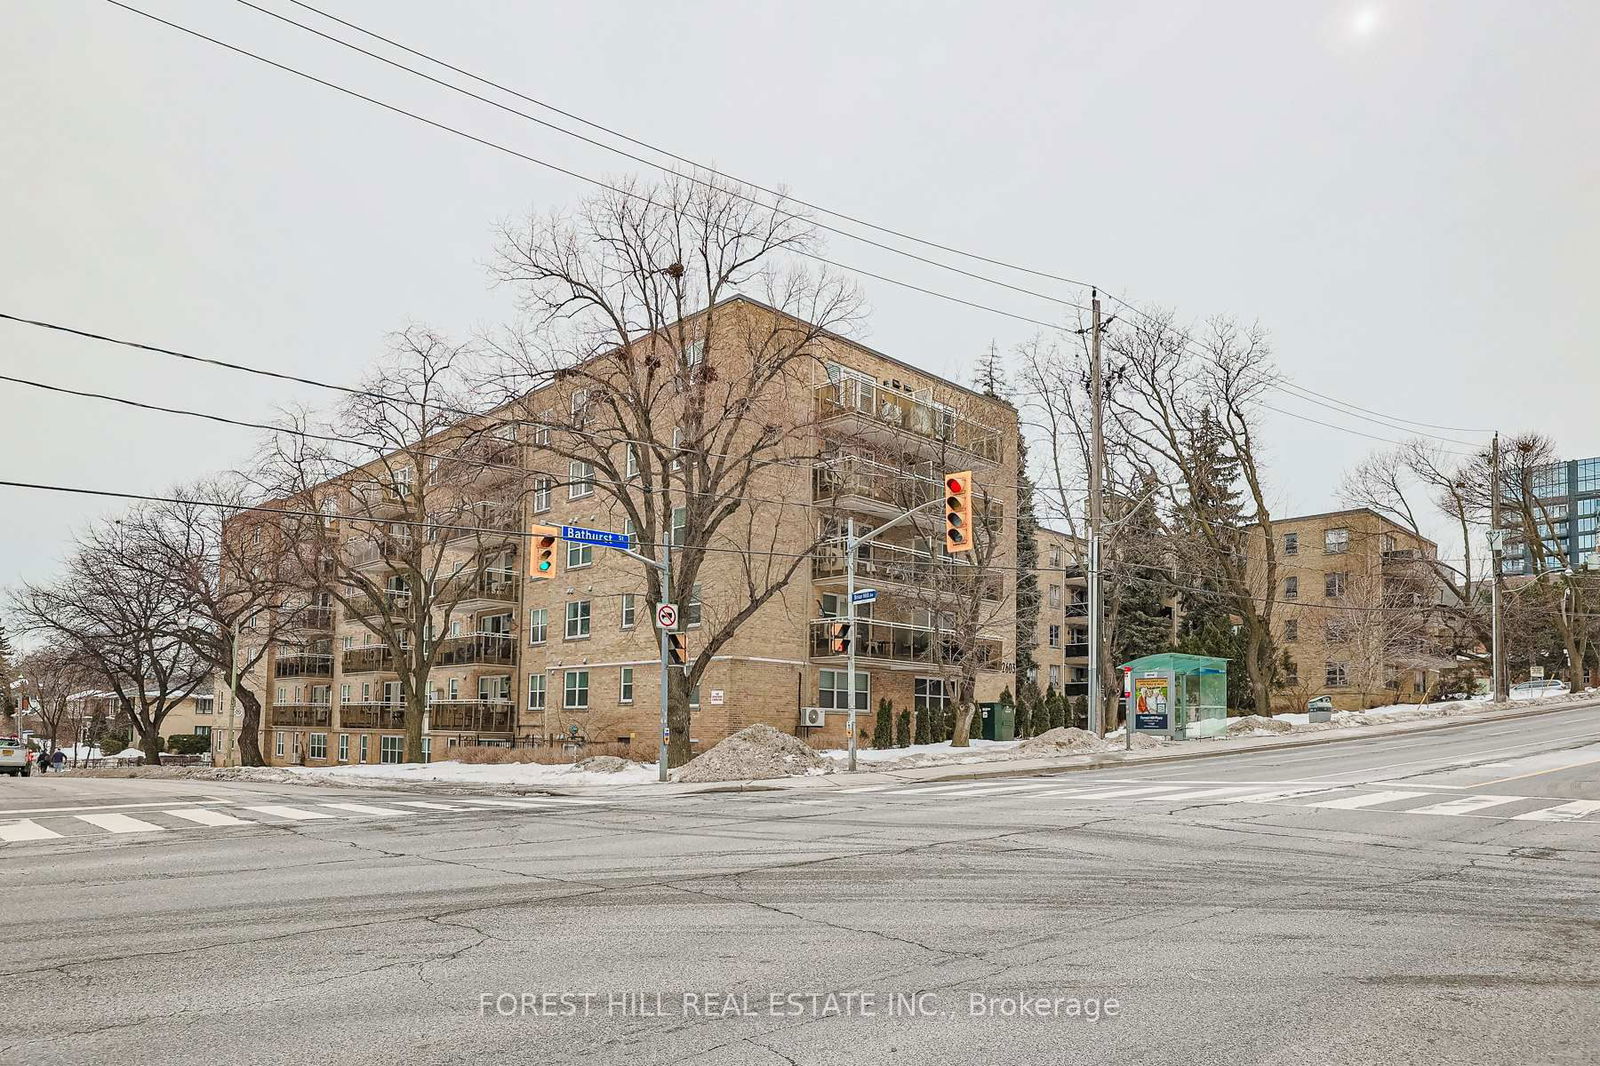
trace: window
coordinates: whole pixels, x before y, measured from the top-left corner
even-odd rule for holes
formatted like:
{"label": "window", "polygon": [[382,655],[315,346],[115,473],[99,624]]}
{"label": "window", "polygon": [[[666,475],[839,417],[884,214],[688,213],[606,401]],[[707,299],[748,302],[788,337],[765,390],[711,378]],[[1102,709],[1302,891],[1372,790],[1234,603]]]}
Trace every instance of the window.
{"label": "window", "polygon": [[1298,555],[1298,533],[1290,533],[1283,534],[1283,554],[1290,556]]}
{"label": "window", "polygon": [[280,685],[276,687],[275,703],[282,704],[287,702],[287,686]]}
{"label": "window", "polygon": [[534,480],[533,499],[533,509],[536,513],[549,511],[552,506],[552,483],[549,477],[541,477]]}
{"label": "window", "polygon": [[355,636],[349,634],[341,636],[341,650],[350,650],[354,648],[355,644]]}
{"label": "window", "polygon": [[564,708],[569,709],[587,709],[589,705],[589,670],[567,670],[564,676]]}
{"label": "window", "polygon": [[282,758],[285,753],[285,740],[283,732],[274,732],[274,751],[275,757]]}
{"label": "window", "polygon": [[1283,677],[1283,683],[1287,685],[1297,685],[1299,682],[1297,664],[1291,659],[1286,662]]}
{"label": "window", "polygon": [[577,499],[590,496],[594,493],[593,466],[589,462],[574,460],[569,463],[569,499]]}
{"label": "window", "polygon": [[626,445],[625,462],[625,478],[630,479],[638,476],[639,470],[638,453],[635,444],[630,443]]}
{"label": "window", "polygon": [[565,639],[584,639],[590,635],[591,607],[589,600],[567,602],[565,606]]}
{"label": "window", "polygon": [[421,739],[421,755],[423,764],[431,761],[431,736],[424,735]]}
{"label": "window", "polygon": [[634,701],[634,667],[628,666],[621,668],[619,682],[619,703],[630,704]]}
{"label": "window", "polygon": [[361,734],[359,742],[359,762],[365,765],[369,760],[369,736],[365,734]]}
{"label": "window", "polygon": [[671,470],[675,472],[682,470],[682,460],[681,456],[683,436],[683,431],[681,427],[674,427],[671,444],[673,457],[670,466]]}
{"label": "window", "polygon": [[593,565],[593,545],[569,540],[567,544],[566,563],[567,570],[586,567]]}
{"label": "window", "polygon": [[1061,667],[1052,664],[1048,669],[1048,680],[1050,686],[1059,690],[1061,685]]}
{"label": "window", "polygon": [[1062,586],[1055,584],[1051,584],[1048,588],[1048,605],[1053,608],[1062,606]]}
{"label": "window", "polygon": [[548,609],[542,607],[529,609],[528,620],[529,645],[537,645],[545,643],[548,638]]}
{"label": "window", "polygon": [[311,733],[309,740],[309,758],[321,760],[327,760],[327,735],[323,733]]}
{"label": "window", "polygon": [[460,619],[452,618],[449,623],[448,632],[448,637],[459,637],[462,633],[462,623]]}
{"label": "window", "polygon": [[214,695],[197,695],[195,698],[195,713],[198,715],[212,715],[214,707]]}
{"label": "window", "polygon": [[683,348],[683,354],[685,365],[691,369],[704,362],[706,341],[702,338],[690,342]]}
{"label": "window", "polygon": [[528,681],[528,698],[527,709],[532,710],[544,710],[546,706],[546,678],[542,673],[529,674]]}
{"label": "window", "polygon": [[1048,627],[1048,646],[1052,648],[1059,648],[1061,645],[1061,626],[1053,624]]}
{"label": "window", "polygon": [[574,418],[575,424],[581,425],[583,415],[588,405],[588,388],[575,388],[570,396],[570,411]]}
{"label": "window", "polygon": [[676,507],[672,509],[669,541],[672,546],[680,546],[685,542],[686,526],[686,507]]}
{"label": "window", "polygon": [[402,759],[404,738],[400,736],[385,735],[380,737],[380,763],[389,764],[401,763]]}
{"label": "window", "polygon": [[1348,664],[1344,662],[1336,662],[1330,661],[1325,664],[1325,687],[1334,688],[1348,687]]}
{"label": "window", "polygon": [[1392,534],[1385,533],[1380,538],[1380,551],[1386,555],[1394,552],[1397,547],[1396,537]]}
{"label": "window", "polygon": [[700,686],[697,684],[692,686],[688,695],[688,704],[690,709],[697,710],[701,707],[701,697]]}
{"label": "window", "polygon": [[1349,530],[1345,528],[1327,529],[1324,533],[1324,554],[1342,554],[1348,550],[1349,542]]}
{"label": "window", "polygon": [[1325,598],[1338,598],[1345,595],[1348,575],[1344,572],[1330,572],[1325,575]]}
{"label": "window", "polygon": [[702,618],[702,606],[701,602],[702,588],[701,583],[695,583],[692,587],[691,594],[683,612],[687,626],[697,626],[701,624]]}
{"label": "window", "polygon": [[460,690],[460,678],[450,678],[447,682],[446,692],[448,700],[453,702],[459,700]]}
{"label": "window", "polygon": [[338,762],[345,763],[349,761],[349,734],[343,733],[338,735]]}
{"label": "window", "polygon": [[[829,709],[848,710],[848,680],[846,670],[820,670],[818,675],[819,695],[819,706]],[[869,692],[870,682],[868,673],[859,671],[856,675],[856,710],[865,711],[869,706]]]}
{"label": "window", "polygon": [[543,415],[543,421],[535,424],[533,431],[533,443],[538,446],[548,446],[551,442],[551,424],[554,420],[554,411],[545,411]]}
{"label": "window", "polygon": [[1290,600],[1294,600],[1298,598],[1299,585],[1298,581],[1298,577],[1288,577],[1284,579],[1283,594],[1285,599]]}
{"label": "window", "polygon": [[1327,623],[1325,629],[1325,643],[1347,643],[1350,638],[1350,627],[1347,621],[1335,620]]}
{"label": "window", "polygon": [[621,597],[621,628],[626,629],[635,627],[637,610],[637,595],[633,593],[624,593]]}
{"label": "window", "polygon": [[1049,554],[1049,568],[1056,569],[1061,567],[1062,555],[1060,546],[1051,546]]}
{"label": "window", "polygon": [[949,696],[943,680],[939,678],[917,677],[914,681],[914,697],[913,706],[915,710],[944,710],[949,705]]}
{"label": "window", "polygon": [[1295,642],[1298,638],[1298,619],[1286,619],[1283,625],[1283,640],[1286,642]]}

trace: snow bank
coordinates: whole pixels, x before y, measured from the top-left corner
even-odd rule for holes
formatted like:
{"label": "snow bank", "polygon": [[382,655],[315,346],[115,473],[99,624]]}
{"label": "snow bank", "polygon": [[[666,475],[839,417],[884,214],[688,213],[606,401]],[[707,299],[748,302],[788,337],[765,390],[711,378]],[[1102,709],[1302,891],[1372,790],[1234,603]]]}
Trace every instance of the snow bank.
{"label": "snow bank", "polygon": [[367,764],[326,767],[300,767],[266,768],[271,771],[285,772],[302,781],[324,780],[341,784],[373,784],[438,783],[467,785],[548,786],[575,786],[646,783],[657,779],[656,764],[629,763],[622,759],[623,769],[607,769],[604,765],[593,767],[584,765],[597,760],[588,759],[579,764],[502,763],[494,764],[467,764],[452,759],[422,764]]}
{"label": "snow bank", "polygon": [[[954,747],[948,742],[911,745],[905,747],[878,749],[858,749],[857,764],[874,770],[890,770],[914,768],[921,766],[991,761],[1013,757],[1021,741],[987,741],[973,738],[967,747]],[[822,752],[825,772],[842,772],[848,768],[848,750],[833,749]]]}
{"label": "snow bank", "polygon": [[[1227,736],[1258,736],[1290,733],[1296,728],[1296,724],[1286,720],[1289,716],[1266,717],[1254,714],[1228,719],[1226,730]],[[1300,715],[1299,718],[1306,719],[1307,715]]]}
{"label": "snow bank", "polygon": [[765,724],[755,724],[730,735],[677,770],[673,777],[680,782],[695,783],[766,779],[819,772],[825,766],[823,757],[803,741]]}
{"label": "snow bank", "polygon": [[1112,747],[1111,743],[1093,732],[1073,727],[1053,728],[1021,743],[1017,746],[1017,755],[1027,757],[1045,757],[1061,755],[1069,755],[1108,750]]}

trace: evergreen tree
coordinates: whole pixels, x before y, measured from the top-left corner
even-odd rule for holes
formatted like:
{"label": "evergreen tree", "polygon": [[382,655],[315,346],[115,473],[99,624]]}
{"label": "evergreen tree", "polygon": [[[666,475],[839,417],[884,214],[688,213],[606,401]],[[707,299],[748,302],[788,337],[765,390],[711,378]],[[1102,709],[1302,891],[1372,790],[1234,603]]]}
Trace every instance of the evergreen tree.
{"label": "evergreen tree", "polygon": [[1017,692],[1022,693],[1037,677],[1038,665],[1034,655],[1041,604],[1040,586],[1036,572],[1039,564],[1038,525],[1035,510],[1035,488],[1028,473],[1028,455],[1026,438],[1019,434],[1017,442],[1018,456],[1018,490],[1016,524],[1015,641],[1016,676],[1015,683]]}
{"label": "evergreen tree", "polygon": [[918,711],[916,715],[915,734],[915,744],[922,745],[932,743],[934,710],[925,708]]}
{"label": "evergreen tree", "polygon": [[897,741],[896,746],[901,747],[908,747],[911,743],[911,715],[909,710],[900,710],[898,717]]}
{"label": "evergreen tree", "polygon": [[12,683],[16,678],[14,650],[11,645],[3,624],[0,624],[0,717],[8,718],[14,716],[17,708]]}
{"label": "evergreen tree", "polygon": [[1015,723],[1015,739],[1024,739],[1032,735],[1032,724],[1033,704],[1037,693],[1030,693],[1028,688],[1019,687],[1019,697],[1017,705]]}
{"label": "evergreen tree", "polygon": [[872,746],[877,749],[886,749],[894,746],[892,707],[891,702],[886,698],[882,698],[879,702],[874,723]]}
{"label": "evergreen tree", "polygon": [[1011,390],[1004,373],[1004,365],[999,355],[997,344],[992,340],[987,352],[980,356],[973,372],[973,383],[976,390],[991,398],[1007,399]]}

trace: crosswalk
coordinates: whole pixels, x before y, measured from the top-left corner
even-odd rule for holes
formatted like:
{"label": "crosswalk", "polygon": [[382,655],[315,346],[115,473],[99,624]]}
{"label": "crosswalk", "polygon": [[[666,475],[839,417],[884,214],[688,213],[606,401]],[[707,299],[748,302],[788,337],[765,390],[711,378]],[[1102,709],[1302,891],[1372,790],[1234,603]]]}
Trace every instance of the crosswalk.
{"label": "crosswalk", "polygon": [[253,827],[286,827],[341,818],[390,819],[457,813],[509,813],[512,809],[541,813],[562,808],[582,809],[602,801],[568,795],[509,799],[481,797],[451,797],[449,802],[388,799],[367,803],[325,800],[288,804],[253,804],[210,800],[202,806],[191,800],[164,806],[157,804],[127,804],[138,812],[84,808],[81,813],[70,813],[71,808],[53,808],[31,817],[11,817],[0,813],[0,845],[84,838],[113,838],[137,834],[162,837],[187,830]]}
{"label": "crosswalk", "polygon": [[1426,789],[1334,784],[1314,781],[1237,783],[1187,781],[1103,780],[1075,784],[1056,778],[1027,782],[1003,779],[927,785],[884,783],[843,788],[829,794],[837,801],[880,799],[907,802],[967,804],[989,797],[1004,801],[1064,807],[1107,803],[1154,807],[1165,802],[1187,806],[1246,804],[1277,804],[1324,811],[1346,811],[1432,817],[1454,817],[1533,822],[1589,821],[1600,825],[1600,801],[1501,794],[1467,794]]}

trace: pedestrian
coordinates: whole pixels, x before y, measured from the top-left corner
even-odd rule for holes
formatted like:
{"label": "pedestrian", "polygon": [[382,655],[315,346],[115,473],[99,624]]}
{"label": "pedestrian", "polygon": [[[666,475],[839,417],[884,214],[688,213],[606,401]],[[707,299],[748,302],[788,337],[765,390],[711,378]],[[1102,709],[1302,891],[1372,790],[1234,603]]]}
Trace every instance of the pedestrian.
{"label": "pedestrian", "polygon": [[41,751],[35,759],[36,768],[41,775],[47,773],[50,767],[50,761],[48,755]]}
{"label": "pedestrian", "polygon": [[53,769],[59,772],[64,768],[67,758],[63,751],[57,749],[52,756]]}

